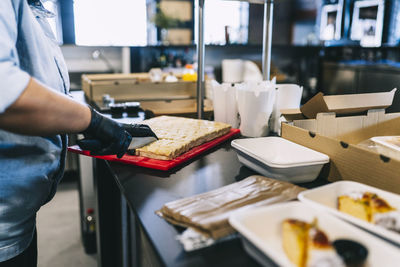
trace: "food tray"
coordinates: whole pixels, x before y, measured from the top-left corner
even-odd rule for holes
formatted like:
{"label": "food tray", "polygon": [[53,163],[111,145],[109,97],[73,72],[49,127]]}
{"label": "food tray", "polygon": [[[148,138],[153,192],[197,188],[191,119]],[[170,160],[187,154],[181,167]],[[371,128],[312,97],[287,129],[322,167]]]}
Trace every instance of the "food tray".
{"label": "food tray", "polygon": [[317,217],[319,228],[323,230],[328,236],[331,241],[344,238],[353,240],[362,244],[367,248],[369,253],[365,266],[397,266],[400,259],[400,249],[390,245],[384,241],[353,226],[331,215],[311,207],[303,203],[296,201],[267,206],[234,213],[229,220],[230,224],[243,236],[245,248],[251,256],[252,256],[263,265],[271,266],[267,262],[267,257],[274,261],[279,266],[285,266],[294,267],[295,265],[290,262],[283,249],[282,243],[281,224],[283,220],[291,218],[310,222]]}
{"label": "food tray", "polygon": [[118,158],[114,155],[102,156],[96,156],[90,155],[90,151],[84,151],[77,145],[69,147],[68,150],[71,152],[102,159],[124,163],[153,169],[161,170],[166,171],[171,169],[182,164],[212,148],[220,144],[236,135],[240,133],[240,129],[231,129],[228,133],[222,136],[212,140],[194,148],[172,160],[160,160],[144,157],[125,154],[122,158]]}
{"label": "food tray", "polygon": [[396,194],[381,190],[374,187],[351,181],[340,181],[303,192],[298,195],[299,200],[316,208],[326,211],[369,231],[392,241],[400,245],[400,233],[395,232],[362,220],[348,214],[342,212],[337,209],[337,197],[341,195],[350,193],[355,191],[358,192],[369,192],[374,193],[386,200],[389,204],[398,210],[400,210],[400,196]]}
{"label": "food tray", "polygon": [[266,176],[280,180],[295,183],[309,182],[315,180],[318,176],[324,164],[329,163],[329,156],[297,144],[280,137],[262,137],[258,138],[236,139],[231,142],[232,147],[236,150],[239,161],[250,168]]}

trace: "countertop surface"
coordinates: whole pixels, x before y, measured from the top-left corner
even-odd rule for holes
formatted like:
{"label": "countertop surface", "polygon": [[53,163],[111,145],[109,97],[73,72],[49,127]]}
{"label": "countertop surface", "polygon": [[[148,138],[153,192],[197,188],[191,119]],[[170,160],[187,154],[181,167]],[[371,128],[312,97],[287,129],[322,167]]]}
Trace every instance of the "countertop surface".
{"label": "countertop surface", "polygon": [[[167,172],[148,169],[111,162],[109,164],[115,178],[130,207],[138,218],[145,232],[162,263],[169,266],[259,266],[254,260],[247,255],[242,246],[239,238],[235,238],[222,242],[210,247],[189,253],[184,251],[182,246],[175,238],[184,229],[173,226],[157,216],[154,212],[168,202],[208,191],[236,182],[256,173],[241,164],[238,160],[236,154],[228,141],[187,163],[183,167]],[[315,182],[300,185],[307,187],[313,187],[327,183],[324,179],[319,178]]]}

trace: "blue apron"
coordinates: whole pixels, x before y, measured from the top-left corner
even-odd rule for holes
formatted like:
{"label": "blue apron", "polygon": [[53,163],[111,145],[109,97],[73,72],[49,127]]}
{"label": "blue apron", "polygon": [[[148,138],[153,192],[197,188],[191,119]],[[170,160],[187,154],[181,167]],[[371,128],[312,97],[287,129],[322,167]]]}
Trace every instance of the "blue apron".
{"label": "blue apron", "polygon": [[[36,212],[55,195],[56,188],[64,170],[67,140],[65,136],[61,135],[40,137],[20,135],[0,130],[0,262],[15,257],[26,249],[31,242],[35,228]],[[51,13],[45,10],[39,1],[15,0],[0,0],[0,97],[4,100],[17,99],[28,80],[30,75],[52,89],[67,94],[69,89],[69,81],[67,69],[60,49],[54,37],[47,20]],[[7,107],[0,106],[3,110]]]}

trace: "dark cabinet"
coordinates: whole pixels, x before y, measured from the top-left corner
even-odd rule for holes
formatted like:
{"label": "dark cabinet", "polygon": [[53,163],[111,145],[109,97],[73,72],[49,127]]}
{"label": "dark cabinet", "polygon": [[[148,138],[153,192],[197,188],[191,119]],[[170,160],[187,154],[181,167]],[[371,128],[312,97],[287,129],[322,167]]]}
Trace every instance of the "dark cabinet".
{"label": "dark cabinet", "polygon": [[327,65],[324,65],[323,78],[322,87],[324,93],[329,95],[336,94],[352,94],[356,93],[357,72],[352,69],[345,68],[341,68],[336,64],[331,64]]}
{"label": "dark cabinet", "polygon": [[[325,62],[323,64],[321,90],[327,95],[338,94],[367,93],[391,91],[394,88],[400,88],[400,68],[384,64],[371,64],[353,65],[341,63],[331,63]],[[387,112],[400,112],[400,90],[397,90],[393,103],[391,107],[387,109]]]}

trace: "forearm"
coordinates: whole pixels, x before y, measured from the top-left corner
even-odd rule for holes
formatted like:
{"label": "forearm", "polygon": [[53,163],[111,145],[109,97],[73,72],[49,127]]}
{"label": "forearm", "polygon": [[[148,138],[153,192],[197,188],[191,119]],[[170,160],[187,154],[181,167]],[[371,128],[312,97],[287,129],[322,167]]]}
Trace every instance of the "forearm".
{"label": "forearm", "polygon": [[0,129],[2,129],[21,134],[32,135],[39,135],[43,136],[64,133],[77,133],[85,130],[88,126],[91,118],[90,109],[86,106],[74,100],[69,97],[48,88],[32,78],[25,90],[20,96],[4,113],[0,114]]}

